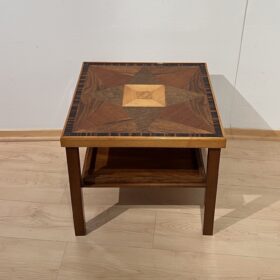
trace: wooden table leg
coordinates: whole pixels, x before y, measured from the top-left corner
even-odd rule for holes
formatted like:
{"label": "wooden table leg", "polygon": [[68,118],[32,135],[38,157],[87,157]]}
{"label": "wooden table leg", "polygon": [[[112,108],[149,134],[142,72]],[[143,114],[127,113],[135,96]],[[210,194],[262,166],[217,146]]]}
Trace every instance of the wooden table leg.
{"label": "wooden table leg", "polygon": [[213,235],[214,220],[215,210],[216,198],[218,178],[219,169],[220,153],[220,149],[213,148],[209,148],[208,150],[207,165],[207,184],[205,194],[204,211],[204,215],[203,234],[206,235]]}
{"label": "wooden table leg", "polygon": [[82,173],[83,178],[84,178],[89,175],[93,173],[95,169],[96,158],[98,150],[99,149],[95,148],[90,147],[86,149],[86,151],[84,163]]}
{"label": "wooden table leg", "polygon": [[67,161],[68,167],[68,171],[70,188],[72,208],[73,218],[74,222],[75,234],[77,236],[81,236],[86,234],[83,203],[82,188],[82,184],[81,173],[79,153],[79,148],[66,148]]}

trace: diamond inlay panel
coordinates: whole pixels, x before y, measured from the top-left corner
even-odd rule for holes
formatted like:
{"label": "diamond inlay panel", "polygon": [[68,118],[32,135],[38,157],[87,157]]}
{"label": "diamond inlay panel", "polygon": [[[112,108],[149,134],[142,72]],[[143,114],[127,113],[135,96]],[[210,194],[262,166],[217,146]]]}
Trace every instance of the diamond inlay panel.
{"label": "diamond inlay panel", "polygon": [[128,107],[165,107],[165,86],[163,85],[155,85],[135,84],[126,84],[125,86],[124,84],[123,101],[123,106]]}

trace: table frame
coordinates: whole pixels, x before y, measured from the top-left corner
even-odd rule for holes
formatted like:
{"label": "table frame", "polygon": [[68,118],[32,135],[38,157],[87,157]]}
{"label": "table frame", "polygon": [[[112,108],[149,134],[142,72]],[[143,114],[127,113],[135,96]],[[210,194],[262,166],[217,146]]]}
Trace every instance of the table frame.
{"label": "table frame", "polygon": [[[63,148],[65,146],[67,158],[69,179],[75,232],[77,236],[86,234],[86,227],[85,222],[82,189],[84,185],[83,179],[85,175],[86,170],[81,171],[79,152],[79,148],[83,147],[87,147],[87,151],[91,151],[93,157],[96,157],[97,149],[103,147],[111,148],[115,147],[122,148],[147,148],[187,148],[208,149],[206,175],[204,184],[205,190],[204,212],[203,231],[203,235],[213,235],[215,208],[221,148],[226,147],[226,141],[213,89],[211,83],[206,63],[197,63],[205,66],[204,74],[209,83],[208,88],[212,94],[214,105],[217,113],[218,121],[221,131],[221,135],[217,136],[202,137],[193,135],[186,137],[148,136],[150,137],[140,136],[113,136],[75,135],[65,133],[67,126],[67,120],[73,120],[74,118],[71,113],[71,107],[79,101],[77,94],[81,93],[82,85],[85,80],[86,70],[87,66],[93,62],[84,62],[81,70],[79,79],[73,97],[72,104],[69,110],[68,115],[60,141]],[[84,166],[95,163],[87,162],[89,157],[86,157]],[[107,63],[96,62],[92,64],[105,64]],[[177,64],[179,63],[166,63],[169,65]],[[147,63],[148,64],[158,65],[155,63]],[[114,63],[122,65],[126,63]],[[143,64],[139,62],[135,64]],[[182,63],[187,65],[188,63]]]}
{"label": "table frame", "polygon": [[[77,147],[66,147],[66,150],[69,178],[71,199],[73,216],[74,225],[75,231],[76,236],[82,236],[86,234],[86,225],[84,215],[83,195],[82,192],[83,184],[81,167],[80,163],[79,148]],[[205,191],[204,210],[203,233],[205,235],[213,235],[214,223],[215,209],[217,189],[219,168],[220,156],[221,148],[208,148],[207,162],[206,183]],[[97,148],[93,148],[93,156],[95,159],[97,152]]]}

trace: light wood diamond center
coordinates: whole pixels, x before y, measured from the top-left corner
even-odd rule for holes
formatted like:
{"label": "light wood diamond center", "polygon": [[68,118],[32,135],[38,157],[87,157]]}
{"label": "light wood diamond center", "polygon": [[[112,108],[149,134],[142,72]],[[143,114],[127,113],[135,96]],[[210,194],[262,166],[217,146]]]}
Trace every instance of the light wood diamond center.
{"label": "light wood diamond center", "polygon": [[139,84],[128,84],[124,85],[123,103],[122,105],[126,107],[165,107],[165,86],[163,85],[159,85]]}

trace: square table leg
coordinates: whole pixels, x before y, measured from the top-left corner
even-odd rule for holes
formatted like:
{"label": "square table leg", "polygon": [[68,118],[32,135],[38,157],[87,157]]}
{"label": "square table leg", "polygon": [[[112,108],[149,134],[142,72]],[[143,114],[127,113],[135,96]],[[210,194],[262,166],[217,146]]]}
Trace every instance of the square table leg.
{"label": "square table leg", "polygon": [[203,234],[206,235],[213,235],[214,220],[215,210],[216,199],[217,189],[218,177],[219,169],[220,153],[221,149],[215,148],[209,148],[208,150],[207,165],[207,175],[205,196],[204,207],[204,211]]}
{"label": "square table leg", "polygon": [[81,236],[86,234],[86,231],[84,215],[83,199],[82,190],[82,183],[80,163],[79,152],[79,148],[66,148],[66,152],[68,168],[69,181],[70,187],[71,199],[73,218],[74,222],[75,234],[77,236]]}

